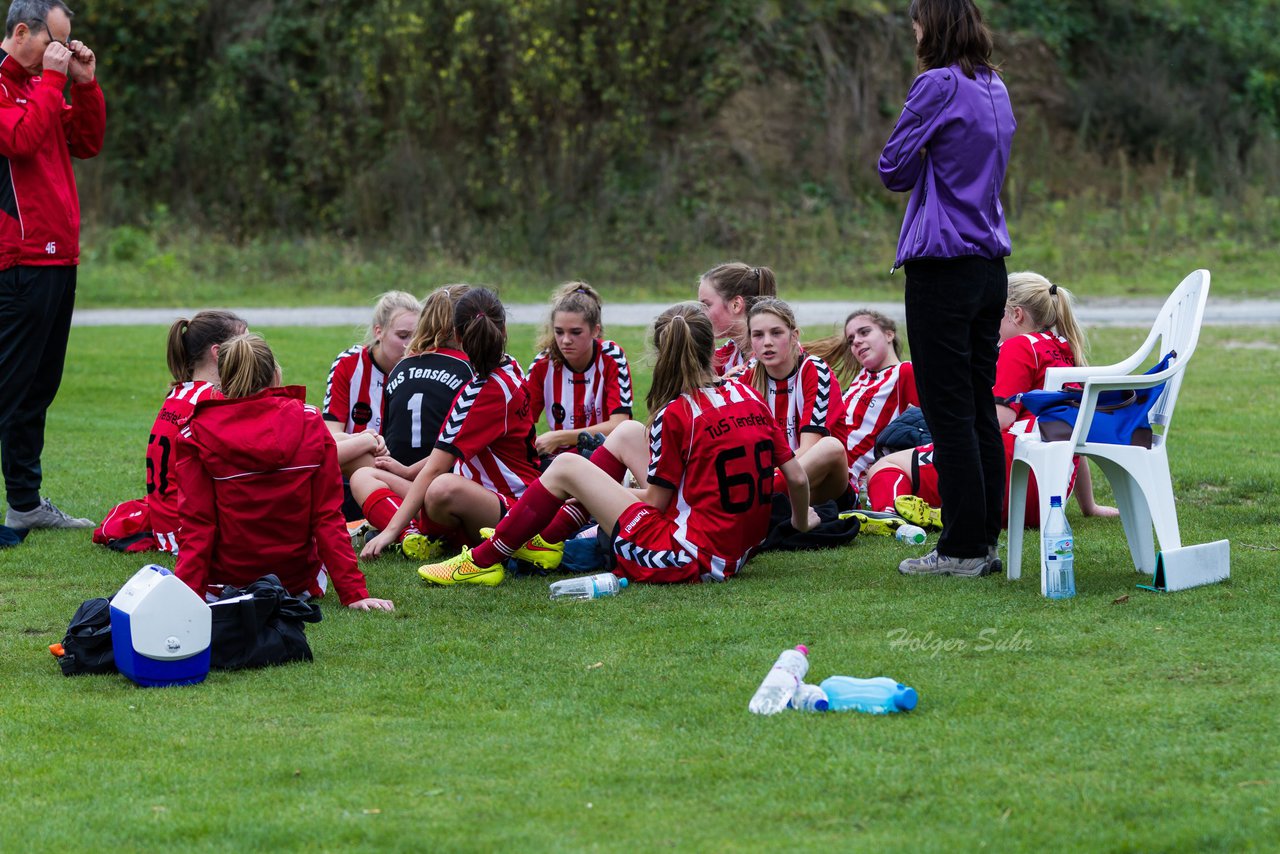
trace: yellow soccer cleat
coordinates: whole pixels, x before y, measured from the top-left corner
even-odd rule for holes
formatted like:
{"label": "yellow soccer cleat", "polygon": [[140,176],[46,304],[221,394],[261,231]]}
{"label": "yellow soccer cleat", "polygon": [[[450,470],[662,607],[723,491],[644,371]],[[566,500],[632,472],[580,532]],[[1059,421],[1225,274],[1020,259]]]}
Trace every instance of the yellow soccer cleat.
{"label": "yellow soccer cleat", "polygon": [[420,533],[411,533],[404,536],[400,542],[400,550],[405,556],[415,560],[428,561],[441,557],[445,552],[445,544],[441,540],[429,537]]}
{"label": "yellow soccer cleat", "polygon": [[856,518],[859,522],[859,534],[876,536],[893,537],[898,528],[905,524],[904,519],[896,514],[875,511],[853,510],[838,514],[840,519]]}
{"label": "yellow soccer cleat", "polygon": [[[530,541],[513,553],[514,558],[533,564],[546,571],[552,571],[557,569],[561,563],[564,551],[564,543],[548,543],[540,535],[536,535]],[[479,528],[479,535],[485,539],[491,539],[494,533],[494,528]]]}
{"label": "yellow soccer cleat", "polygon": [[941,531],[943,526],[940,509],[933,507],[924,499],[914,495],[898,495],[894,503],[896,512],[908,522],[928,531]]}
{"label": "yellow soccer cleat", "polygon": [[423,565],[418,570],[418,574],[425,580],[433,584],[448,585],[463,583],[495,586],[501,583],[506,575],[502,564],[485,567],[479,567],[472,561],[470,549],[464,547],[460,554],[441,563]]}

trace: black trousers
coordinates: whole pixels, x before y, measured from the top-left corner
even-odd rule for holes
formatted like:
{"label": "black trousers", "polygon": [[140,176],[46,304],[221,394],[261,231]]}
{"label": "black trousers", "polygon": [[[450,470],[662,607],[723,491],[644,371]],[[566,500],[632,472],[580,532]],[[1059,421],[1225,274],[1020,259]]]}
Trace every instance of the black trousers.
{"label": "black trousers", "polygon": [[42,477],[41,462],[47,409],[54,400],[62,378],[75,296],[77,267],[73,266],[18,266],[0,272],[0,458],[9,506],[26,510],[38,504]]}
{"label": "black trousers", "polygon": [[972,257],[907,262],[905,304],[908,338],[921,408],[933,437],[943,524],[937,547],[939,554],[963,559],[984,556],[997,541],[1001,529],[1005,475],[1004,450],[992,392],[995,377],[1000,325],[1007,296],[1007,275],[1004,260]]}

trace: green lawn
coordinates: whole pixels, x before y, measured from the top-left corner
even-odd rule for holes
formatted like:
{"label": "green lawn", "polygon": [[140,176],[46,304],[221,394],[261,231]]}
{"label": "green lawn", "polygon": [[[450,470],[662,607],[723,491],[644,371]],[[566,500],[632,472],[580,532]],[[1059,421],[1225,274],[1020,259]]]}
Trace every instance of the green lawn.
{"label": "green lawn", "polygon": [[[404,560],[366,562],[372,594],[395,599],[395,615],[347,613],[326,598],[323,623],[308,628],[316,662],[257,672],[215,673],[199,687],[144,691],[118,676],[63,678],[49,653],[81,599],[113,593],[145,560],[92,546],[87,532],[35,532],[23,546],[0,553],[0,848],[7,851],[236,849],[540,850],[575,849],[1098,850],[1267,850],[1280,838],[1280,763],[1273,745],[1280,695],[1276,553],[1280,331],[1205,329],[1178,407],[1171,452],[1184,543],[1231,538],[1233,578],[1224,584],[1165,596],[1137,590],[1118,521],[1070,517],[1077,534],[1077,598],[1054,603],[1040,597],[1031,537],[1021,580],[905,578],[892,571],[906,548],[872,537],[837,552],[761,556],[730,584],[670,588],[634,586],[612,600],[569,604],[548,602],[545,578],[516,578],[494,589],[427,589]],[[51,413],[45,457],[47,493],[69,509],[99,518],[113,502],[142,494],[145,437],[165,387],[162,328],[75,329],[65,384]],[[917,688],[921,705],[908,715],[749,715],[746,702],[781,648],[808,644],[814,682],[830,674],[890,675]],[[305,382],[317,402],[331,357],[349,342],[346,329],[271,329],[268,334],[291,382]],[[1131,352],[1142,332],[1106,329],[1095,336],[1096,361]],[[519,329],[510,349],[523,359],[530,354],[531,330]],[[640,331],[613,329],[639,363]]]}
{"label": "green lawn", "polygon": [[[692,297],[699,275],[719,262],[736,259],[774,268],[781,293],[789,299],[868,301],[901,299],[903,273],[890,274],[902,211],[895,206],[839,216],[829,210],[808,216],[780,210],[772,220],[745,223],[732,251],[651,233],[618,236],[609,242],[587,233],[571,247],[548,247],[544,257],[460,254],[429,245],[378,247],[332,237],[266,238],[234,245],[213,234],[132,228],[92,228],[85,233],[78,299],[81,307],[158,306],[267,306],[368,304],[378,292],[394,288],[422,294],[439,285],[458,281],[499,287],[509,303],[540,303],[562,281],[585,278],[610,301],[676,300]],[[1010,220],[1015,249],[1008,268],[1041,270],[1084,297],[1162,296],[1190,270],[1203,267],[1213,270],[1215,298],[1280,298],[1275,270],[1280,264],[1280,214],[1271,202],[1238,209],[1205,199],[1182,204],[1180,196],[1159,201],[1145,197],[1121,211],[1087,202],[1041,204]]]}

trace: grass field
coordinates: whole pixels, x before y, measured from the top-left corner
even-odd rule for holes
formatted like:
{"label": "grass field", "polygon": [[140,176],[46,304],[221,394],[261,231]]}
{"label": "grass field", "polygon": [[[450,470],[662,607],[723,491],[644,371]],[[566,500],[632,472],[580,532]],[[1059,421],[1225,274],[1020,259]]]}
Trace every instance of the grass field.
{"label": "grass field", "polygon": [[[1233,578],[1225,584],[1167,595],[1138,591],[1118,520],[1081,519],[1073,503],[1078,597],[1057,603],[1040,598],[1031,538],[1022,580],[906,578],[892,570],[906,548],[872,537],[835,552],[761,556],[725,586],[633,587],[611,601],[549,603],[545,579],[517,577],[494,589],[426,589],[405,560],[365,562],[372,594],[395,599],[394,615],[348,613],[326,598],[323,623],[308,628],[316,662],[254,672],[213,673],[201,687],[143,691],[118,676],[63,678],[48,653],[80,600],[113,592],[145,561],[90,545],[88,532],[36,532],[19,548],[0,551],[0,849],[7,851],[253,849],[464,850],[827,849],[846,850],[1269,850],[1280,837],[1280,759],[1272,746],[1280,689],[1276,636],[1280,453],[1276,444],[1280,332],[1205,329],[1178,407],[1171,452],[1184,543],[1231,538]],[[145,436],[165,388],[162,328],[75,329],[65,383],[49,418],[45,492],[71,510],[98,518],[115,502],[142,494]],[[879,718],[854,714],[751,716],[746,702],[781,648],[807,643],[813,682],[832,674],[891,675],[920,691],[915,712]],[[332,355],[350,343],[345,329],[273,329],[268,332],[290,382],[305,383],[317,402]],[[1094,338],[1097,362],[1132,351],[1141,332],[1105,329]],[[648,388],[636,330],[612,330],[640,365],[637,388]],[[512,353],[528,357],[532,331],[513,330]]]}
{"label": "grass field", "polygon": [[[236,245],[209,233],[186,233],[172,228],[97,228],[86,231],[78,299],[81,307],[168,306],[362,305],[392,287],[421,294],[443,283],[459,281],[499,287],[507,302],[542,303],[555,284],[583,278],[599,288],[607,301],[645,301],[689,298],[702,271],[732,258],[773,267],[782,293],[790,298],[860,301],[901,299],[903,273],[889,274],[902,215],[898,204],[839,214],[828,208],[808,215],[781,210],[768,220],[743,222],[733,245],[752,247],[749,253],[693,242],[676,226],[606,239],[588,232],[571,247],[544,247],[545,254],[463,255],[430,245],[372,246],[333,237],[266,237]],[[1213,271],[1215,298],[1280,297],[1275,271],[1280,264],[1280,208],[1274,199],[1250,194],[1236,205],[1177,193],[1141,197],[1120,208],[1089,200],[1038,202],[1009,220],[1015,250],[1008,269],[1035,269],[1089,297],[1163,296],[1187,271],[1205,266]]]}

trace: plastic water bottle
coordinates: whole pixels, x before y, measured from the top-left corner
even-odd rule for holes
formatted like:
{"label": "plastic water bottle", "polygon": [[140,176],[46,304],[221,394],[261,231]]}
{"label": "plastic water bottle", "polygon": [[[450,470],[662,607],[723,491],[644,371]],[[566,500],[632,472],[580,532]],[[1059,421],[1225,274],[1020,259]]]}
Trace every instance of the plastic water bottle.
{"label": "plastic water bottle", "polygon": [[802,683],[792,697],[788,704],[789,708],[800,711],[823,712],[828,711],[829,703],[827,695],[820,687],[812,684]]}
{"label": "plastic water bottle", "polygon": [[920,545],[924,544],[927,538],[926,532],[921,528],[917,526],[908,524],[904,524],[897,528],[894,534],[895,539],[906,544],[913,545]]}
{"label": "plastic water bottle", "polygon": [[582,600],[593,599],[616,594],[629,583],[626,578],[619,578],[611,573],[600,573],[595,575],[575,577],[554,582],[550,585],[550,599],[555,600],[563,599],[574,600]]}
{"label": "plastic water bottle", "polygon": [[838,675],[829,677],[820,684],[820,688],[828,695],[829,711],[853,710],[874,714],[884,714],[915,709],[919,698],[915,690],[888,677],[858,678]]}
{"label": "plastic water bottle", "polygon": [[1062,498],[1054,495],[1051,499],[1051,510],[1043,532],[1045,559],[1045,593],[1048,598],[1057,599],[1069,598],[1075,595],[1075,588],[1073,564],[1073,534],[1062,506]]}
{"label": "plastic water bottle", "polygon": [[799,688],[808,669],[807,648],[801,644],[793,649],[786,650],[782,653],[751,699],[749,709],[753,714],[771,715],[783,711]]}

